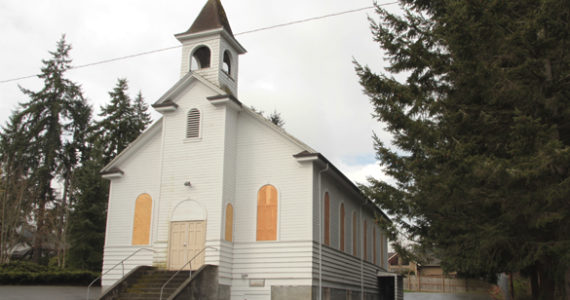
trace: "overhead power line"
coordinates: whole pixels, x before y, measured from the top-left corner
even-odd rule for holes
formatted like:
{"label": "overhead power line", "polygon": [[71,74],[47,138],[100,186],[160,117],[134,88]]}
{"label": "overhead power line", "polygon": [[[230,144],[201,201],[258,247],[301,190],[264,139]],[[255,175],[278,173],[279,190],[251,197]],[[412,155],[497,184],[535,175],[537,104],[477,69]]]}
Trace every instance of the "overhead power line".
{"label": "overhead power line", "polygon": [[[368,10],[376,7],[374,5],[365,7],[349,10],[303,19],[288,22],[279,24],[250,30],[234,34],[235,36],[248,34],[288,26],[333,17]],[[109,59],[102,60],[90,63],[74,66],[69,69],[78,69],[123,60],[170,50],[179,48],[183,45],[178,45],[169,47],[146,51],[128,55]],[[31,75],[3,80],[0,81],[0,84],[36,77],[38,76],[36,73],[35,75]],[[378,4],[378,6],[384,6],[398,4],[398,2],[392,2],[388,3]]]}

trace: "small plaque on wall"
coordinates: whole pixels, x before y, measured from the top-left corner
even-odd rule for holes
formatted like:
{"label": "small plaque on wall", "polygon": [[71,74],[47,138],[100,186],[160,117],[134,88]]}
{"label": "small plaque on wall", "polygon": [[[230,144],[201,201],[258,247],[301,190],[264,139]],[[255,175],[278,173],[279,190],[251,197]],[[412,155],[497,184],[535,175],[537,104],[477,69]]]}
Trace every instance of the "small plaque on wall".
{"label": "small plaque on wall", "polygon": [[252,287],[264,287],[265,285],[265,280],[263,279],[250,279],[249,282],[249,286]]}

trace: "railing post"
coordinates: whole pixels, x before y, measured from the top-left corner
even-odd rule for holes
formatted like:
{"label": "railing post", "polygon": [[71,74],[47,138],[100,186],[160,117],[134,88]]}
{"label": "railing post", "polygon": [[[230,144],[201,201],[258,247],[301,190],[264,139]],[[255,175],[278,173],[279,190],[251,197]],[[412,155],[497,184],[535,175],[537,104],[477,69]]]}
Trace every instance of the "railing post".
{"label": "railing post", "polygon": [[146,251],[156,252],[152,249],[148,248],[139,248],[133,252],[128,256],[121,261],[121,262],[114,265],[109,269],[101,274],[100,276],[95,279],[88,285],[86,299],[89,300],[91,286],[98,280],[102,278],[102,276],[106,274],[112,270],[120,264],[121,264],[122,268],[122,277],[124,277],[124,262],[135,254],[142,250],[148,250]]}
{"label": "railing post", "polygon": [[163,291],[167,284],[180,272],[188,265],[190,264],[189,269],[190,267],[189,274],[189,278],[191,278],[192,271],[191,268],[191,264],[192,260],[193,260],[204,252],[208,248],[218,251],[220,251],[219,250],[211,246],[207,246],[202,249],[188,261],[177,271],[163,284],[160,291],[160,295],[159,299],[162,300],[163,298]]}

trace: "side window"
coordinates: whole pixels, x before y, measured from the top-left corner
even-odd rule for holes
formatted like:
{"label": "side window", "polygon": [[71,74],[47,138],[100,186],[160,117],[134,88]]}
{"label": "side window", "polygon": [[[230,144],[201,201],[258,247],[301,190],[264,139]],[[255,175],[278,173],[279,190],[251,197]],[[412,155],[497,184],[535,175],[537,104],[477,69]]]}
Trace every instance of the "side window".
{"label": "side window", "polygon": [[357,229],[358,225],[357,220],[357,216],[355,211],[353,211],[352,218],[352,240],[353,244],[352,251],[354,256],[357,256],[357,236],[358,232]]}
{"label": "side window", "polygon": [[232,204],[228,203],[226,209],[225,228],[225,240],[231,242],[233,241],[233,208]]}
{"label": "side window", "polygon": [[376,242],[377,241],[376,236],[376,227],[377,226],[373,225],[372,230],[372,253],[375,253],[373,254],[372,254],[375,266],[377,263],[378,265],[378,260],[376,259],[377,255],[377,251]]}
{"label": "side window", "polygon": [[133,225],[132,245],[146,245],[150,244],[150,231],[151,223],[152,203],[152,199],[149,195],[145,193],[138,196],[135,202],[135,209]]}
{"label": "side window", "polygon": [[200,112],[198,109],[194,108],[188,112],[187,118],[186,137],[187,138],[195,138],[199,137],[200,131]]}
{"label": "side window", "polygon": [[363,225],[363,259],[366,260],[367,260],[368,256],[367,258],[367,222],[368,221],[364,220]]}
{"label": "side window", "polygon": [[278,202],[277,189],[271,185],[264,185],[258,192],[257,217],[257,241],[267,241],[276,240],[277,234],[277,207]]}
{"label": "side window", "polygon": [[201,46],[192,53],[190,64],[190,70],[193,71],[210,67],[210,61],[211,53],[209,48],[205,46]]}
{"label": "side window", "polygon": [[340,208],[340,231],[339,229],[340,235],[340,245],[339,249],[342,251],[346,250],[345,249],[345,210],[344,203],[341,203]]}
{"label": "side window", "polygon": [[326,192],[324,198],[324,244],[330,246],[330,199],[329,194],[330,193]]}

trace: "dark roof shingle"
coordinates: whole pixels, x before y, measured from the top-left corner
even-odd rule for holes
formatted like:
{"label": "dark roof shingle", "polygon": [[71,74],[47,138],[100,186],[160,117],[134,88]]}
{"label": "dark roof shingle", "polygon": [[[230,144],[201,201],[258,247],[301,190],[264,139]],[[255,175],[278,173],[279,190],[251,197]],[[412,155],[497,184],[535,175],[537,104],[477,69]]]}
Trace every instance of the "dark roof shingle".
{"label": "dark roof shingle", "polygon": [[233,33],[230,26],[225,12],[220,0],[209,0],[202,9],[200,13],[191,26],[185,34],[197,33],[198,32],[206,31],[223,27],[229,34],[233,36]]}

